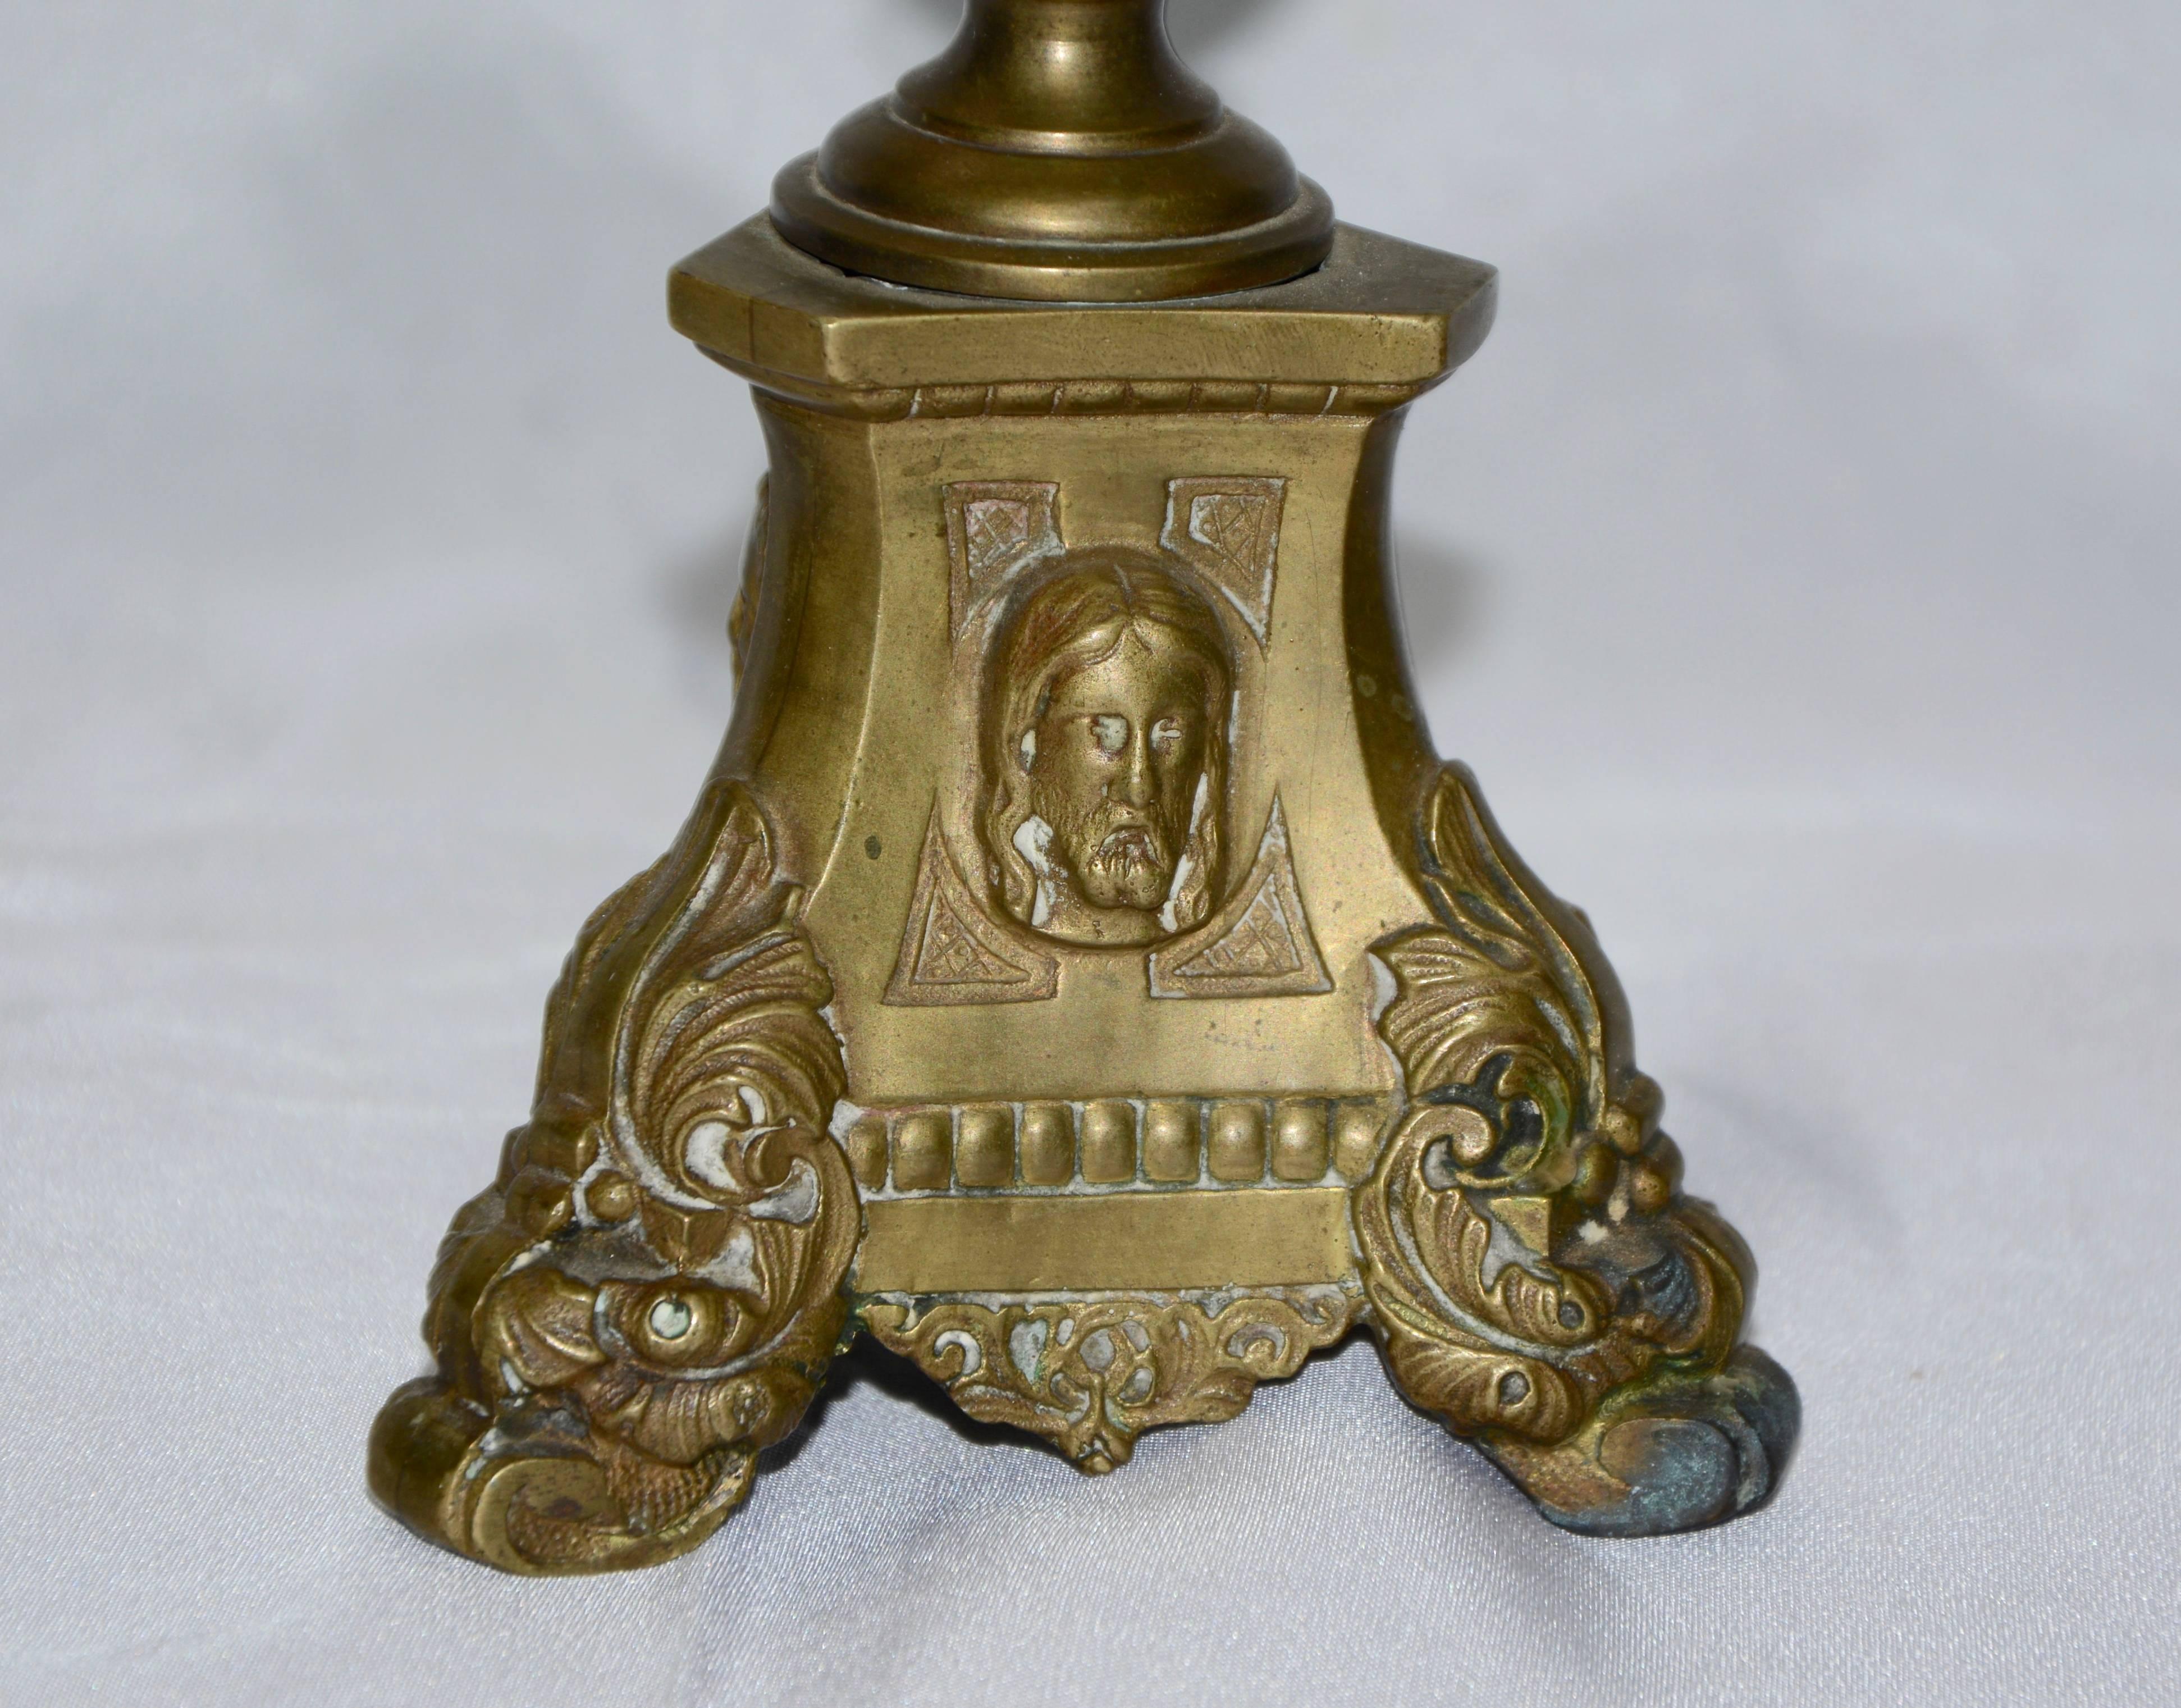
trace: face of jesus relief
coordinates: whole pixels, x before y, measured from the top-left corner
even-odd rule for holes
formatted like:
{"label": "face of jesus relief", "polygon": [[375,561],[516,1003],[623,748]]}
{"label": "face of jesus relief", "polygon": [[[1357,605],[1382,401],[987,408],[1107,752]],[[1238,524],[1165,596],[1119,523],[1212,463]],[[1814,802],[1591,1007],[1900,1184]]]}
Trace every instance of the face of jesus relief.
{"label": "face of jesus relief", "polygon": [[1113,655],[1057,683],[1031,736],[1030,799],[1034,813],[1050,828],[1044,854],[1052,884],[1042,930],[1068,940],[1138,943],[1165,934],[1158,916],[1173,885],[1203,772],[1206,689],[1203,669],[1167,634],[1153,628],[1146,638],[1131,633]]}
{"label": "face of jesus relief", "polygon": [[1197,924],[1208,912],[1217,876],[1231,666],[1218,620],[1174,571],[1152,555],[1116,547],[1075,552],[1009,616],[997,639],[987,703],[986,752],[992,780],[982,824],[1003,905],[1020,920],[1048,936],[1081,944],[1146,945]]}

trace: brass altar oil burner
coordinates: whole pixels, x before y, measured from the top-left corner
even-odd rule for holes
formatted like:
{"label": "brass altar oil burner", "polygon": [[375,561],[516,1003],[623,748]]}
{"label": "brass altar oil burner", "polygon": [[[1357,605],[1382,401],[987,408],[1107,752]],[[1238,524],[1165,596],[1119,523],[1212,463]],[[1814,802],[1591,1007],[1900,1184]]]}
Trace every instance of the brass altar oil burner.
{"label": "brass altar oil burner", "polygon": [[533,1114],[506,1141],[494,1183],[458,1211],[431,1278],[425,1330],[438,1369],[394,1394],[371,1435],[370,1486],[401,1522],[439,1545],[519,1573],[632,1567],[693,1548],[749,1495],[760,1451],[797,1425],[837,1350],[864,1333],[917,1363],[969,1415],[1035,1432],[1087,1473],[1121,1466],[1146,1429],[1233,1418],[1266,1381],[1367,1324],[1401,1393],[1491,1457],[1555,1523],[1596,1534],[1644,1535],[1717,1523],[1768,1496],[1798,1427],[1792,1381],[1739,1335],[1755,1270],[1742,1239],[1682,1185],[1656,1085],[1634,1068],[1625,1001],[1588,926],[1511,852],[1466,771],[1437,756],[1415,703],[1389,589],[1389,479],[1405,409],[1477,348],[1494,312],[1492,268],[1334,222],[1327,195],[1173,58],[1159,0],[971,0],[952,45],[779,174],[771,206],[673,269],[672,324],[753,388],[770,458],[733,619],[737,699],[719,758],[675,844],[586,923],[549,1002]]}

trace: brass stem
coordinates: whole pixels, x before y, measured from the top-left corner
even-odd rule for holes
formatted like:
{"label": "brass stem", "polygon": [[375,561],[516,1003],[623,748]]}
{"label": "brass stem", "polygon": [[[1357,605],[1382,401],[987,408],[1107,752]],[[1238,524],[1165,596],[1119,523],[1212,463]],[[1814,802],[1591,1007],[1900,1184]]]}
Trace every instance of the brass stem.
{"label": "brass stem", "polygon": [[961,30],[942,55],[900,79],[896,110],[919,127],[987,146],[1073,154],[1117,153],[1173,146],[1210,133],[1223,113],[1218,97],[1179,60],[1167,32],[1164,0],[970,0]]}
{"label": "brass stem", "polygon": [[791,163],[776,181],[772,218],[788,241],[842,268],[898,283],[983,296],[1049,300],[1143,301],[1209,294],[1278,283],[1319,265],[1332,243],[1332,206],[1269,134],[1232,111],[1176,57],[1166,29],[1164,0],[969,0],[960,30],[941,55],[903,76],[895,92],[848,116],[815,153]]}

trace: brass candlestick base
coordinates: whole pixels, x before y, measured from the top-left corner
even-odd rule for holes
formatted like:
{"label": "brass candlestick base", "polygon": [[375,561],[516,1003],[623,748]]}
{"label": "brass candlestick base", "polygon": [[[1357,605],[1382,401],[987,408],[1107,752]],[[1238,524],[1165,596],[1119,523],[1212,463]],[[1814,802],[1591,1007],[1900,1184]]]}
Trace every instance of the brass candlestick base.
{"label": "brass candlestick base", "polygon": [[[676,846],[589,920],[550,999],[533,1117],[508,1138],[496,1182],[458,1213],[432,1279],[425,1331],[439,1368],[389,1401],[371,1441],[373,1491],[425,1537],[514,1572],[592,1571],[664,1560],[701,1541],[748,1495],[758,1453],[797,1423],[840,1345],[864,1331],[916,1362],[974,1416],[1035,1431],[1091,1473],[1123,1464],[1145,1429],[1234,1416],[1254,1389],[1367,1323],[1401,1391],[1491,1456],[1557,1523],[1601,1534],[1646,1534],[1715,1523],[1764,1499],[1797,1431],[1792,1384],[1738,1335],[1754,1266],[1733,1230],[1681,1186],[1656,1086],[1633,1068],[1626,1005],[1587,926],[1513,855],[1465,771],[1440,762],[1420,721],[1390,603],[1385,533],[1393,449],[1405,406],[1476,349],[1494,312],[1490,268],[1346,227],[1306,257],[1312,198],[1276,148],[1184,77],[1133,103],[1125,69],[1166,51],[1156,0],[975,0],[957,47],[782,177],[781,202],[675,270],[675,326],[755,388],[771,460],[733,625],[741,683],[721,755]],[[1162,135],[1177,174],[1226,169],[1270,195],[1167,196],[1143,153],[1097,154],[1080,133]],[[811,213],[829,158],[861,163],[826,195],[883,204],[864,224]],[[1057,163],[1041,249],[1020,240],[1042,163]],[[782,236],[866,272],[1010,296],[946,295],[842,273]],[[1107,307],[1029,301],[1093,277]],[[1091,90],[1052,86],[1053,64],[1098,69]],[[1273,281],[1209,299],[1171,294],[1255,276]],[[989,179],[958,141],[975,107]]]}

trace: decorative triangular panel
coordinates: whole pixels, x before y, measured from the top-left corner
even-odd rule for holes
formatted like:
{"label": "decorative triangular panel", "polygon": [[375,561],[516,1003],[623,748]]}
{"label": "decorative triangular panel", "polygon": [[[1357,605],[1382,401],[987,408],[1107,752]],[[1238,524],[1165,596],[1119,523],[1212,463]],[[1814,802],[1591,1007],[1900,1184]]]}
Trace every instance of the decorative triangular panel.
{"label": "decorative triangular panel", "polygon": [[1294,871],[1283,810],[1276,797],[1253,867],[1229,904],[1200,929],[1154,951],[1149,959],[1149,990],[1154,998],[1231,998],[1323,993],[1333,988],[1311,931]]}
{"label": "decorative triangular panel", "polygon": [[1005,932],[989,919],[959,876],[946,850],[936,810],[927,828],[914,891],[892,976],[882,1001],[895,1006],[978,1005],[1051,999],[1057,991],[1057,961]]}
{"label": "decorative triangular panel", "polygon": [[951,569],[950,594],[951,633],[958,637],[977,605],[1023,567],[1062,549],[1057,515],[1057,485],[1049,482],[951,483],[943,490]]}
{"label": "decorative triangular panel", "polygon": [[1301,970],[1302,962],[1277,887],[1269,876],[1258,887],[1244,913],[1225,936],[1202,950],[1195,959],[1175,970],[1184,981],[1197,977],[1279,979]]}
{"label": "decorative triangular panel", "polygon": [[1168,482],[1168,506],[1162,533],[1162,545],[1199,570],[1229,597],[1262,647],[1267,644],[1285,481],[1273,477],[1177,478]]}

